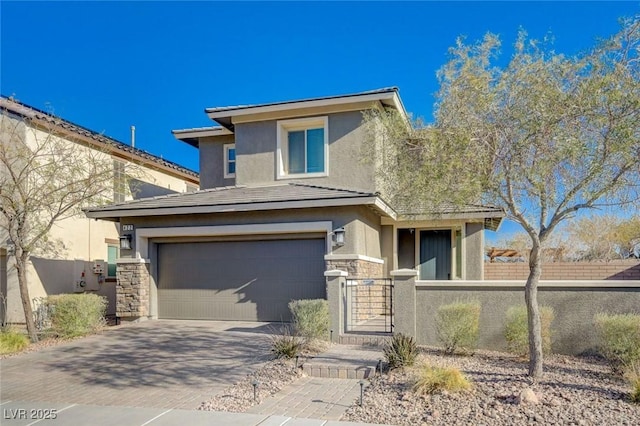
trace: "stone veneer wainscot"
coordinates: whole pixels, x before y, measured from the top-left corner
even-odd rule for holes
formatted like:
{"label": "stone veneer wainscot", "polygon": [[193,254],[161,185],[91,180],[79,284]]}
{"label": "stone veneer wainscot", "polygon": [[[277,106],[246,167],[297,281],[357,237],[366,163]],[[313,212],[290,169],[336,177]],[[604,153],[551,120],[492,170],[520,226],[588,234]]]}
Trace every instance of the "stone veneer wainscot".
{"label": "stone veneer wainscot", "polygon": [[117,266],[116,303],[116,316],[121,318],[132,319],[140,318],[149,316],[150,296],[150,285],[149,262],[143,259],[117,259]]}

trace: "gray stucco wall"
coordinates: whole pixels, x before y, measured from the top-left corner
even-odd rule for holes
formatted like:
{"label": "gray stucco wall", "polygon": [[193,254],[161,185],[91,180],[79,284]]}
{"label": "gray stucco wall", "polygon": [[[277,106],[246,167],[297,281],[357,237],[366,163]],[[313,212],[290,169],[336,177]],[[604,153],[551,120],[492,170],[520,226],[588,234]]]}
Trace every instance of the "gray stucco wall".
{"label": "gray stucco wall", "polygon": [[200,177],[200,188],[203,189],[225,186],[231,186],[235,185],[235,179],[224,179],[224,155],[223,144],[234,143],[234,135],[228,136],[220,136],[215,138],[204,138],[199,140],[199,155]]}
{"label": "gray stucco wall", "polygon": [[[139,217],[126,219],[121,223],[133,224],[136,229],[145,228],[168,227],[203,226],[255,224],[308,222],[313,221],[332,221],[333,229],[345,226],[345,245],[341,247],[333,247],[333,254],[358,254],[376,257],[380,257],[379,218],[371,209],[363,206],[318,208],[272,211],[224,213],[218,214],[182,215],[151,217]],[[133,255],[132,250],[123,251],[121,256],[128,257]]]}
{"label": "gray stucco wall", "polygon": [[[595,352],[598,344],[593,324],[594,315],[601,312],[616,313],[640,312],[640,287],[630,288],[600,288],[591,286],[577,288],[555,287],[539,287],[539,305],[554,307],[555,319],[552,325],[552,348],[555,353],[576,354],[590,353]],[[524,287],[491,287],[489,282],[487,285],[425,287],[418,285],[416,294],[417,314],[417,340],[419,344],[438,346],[435,325],[436,312],[439,306],[457,301],[478,300],[482,305],[480,324],[479,348],[502,350],[506,349],[506,343],[503,334],[506,312],[509,307],[516,305],[524,305]],[[396,309],[402,308],[397,305]]]}
{"label": "gray stucco wall", "polygon": [[481,223],[467,223],[465,231],[465,258],[466,280],[483,280],[484,254],[484,225]]}
{"label": "gray stucco wall", "polygon": [[[281,182],[298,182],[309,184],[371,191],[375,191],[375,182],[373,170],[373,165],[362,161],[361,146],[363,134],[361,127],[362,114],[358,111],[328,114],[329,168],[329,173],[328,177],[296,179],[282,179]],[[248,123],[240,123],[235,126],[235,133],[237,160],[237,183],[241,185],[259,185],[276,181],[277,120]]]}

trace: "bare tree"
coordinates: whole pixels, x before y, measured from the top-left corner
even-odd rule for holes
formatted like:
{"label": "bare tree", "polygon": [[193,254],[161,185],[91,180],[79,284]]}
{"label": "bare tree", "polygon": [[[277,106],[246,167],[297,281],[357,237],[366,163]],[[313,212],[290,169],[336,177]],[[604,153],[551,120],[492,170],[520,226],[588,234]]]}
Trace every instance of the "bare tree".
{"label": "bare tree", "polygon": [[15,265],[28,334],[33,342],[38,340],[32,309],[26,273],[30,256],[48,244],[50,230],[56,222],[79,214],[82,207],[111,200],[113,196],[113,163],[105,148],[97,145],[89,147],[86,142],[73,139],[69,132],[65,133],[59,119],[46,115],[16,116],[3,108],[0,117],[0,229],[8,238],[15,257]]}
{"label": "bare tree", "polygon": [[[631,206],[638,201],[640,176],[640,18],[623,20],[620,32],[581,55],[568,57],[554,52],[548,43],[532,40],[522,31],[516,42],[514,54],[506,64],[498,62],[500,43],[498,36],[488,34],[479,42],[467,45],[461,40],[450,50],[451,60],[439,71],[440,89],[437,95],[435,122],[432,126],[409,126],[393,112],[375,111],[366,117],[372,146],[375,140],[377,160],[385,165],[379,179],[393,201],[419,200],[436,208],[444,202],[459,204],[480,200],[504,207],[510,219],[520,224],[530,239],[529,274],[524,291],[528,314],[530,358],[529,373],[533,378],[541,377],[543,370],[540,317],[537,299],[537,289],[542,270],[542,247],[561,223],[582,210],[614,205]],[[402,191],[403,198],[393,197]]]}

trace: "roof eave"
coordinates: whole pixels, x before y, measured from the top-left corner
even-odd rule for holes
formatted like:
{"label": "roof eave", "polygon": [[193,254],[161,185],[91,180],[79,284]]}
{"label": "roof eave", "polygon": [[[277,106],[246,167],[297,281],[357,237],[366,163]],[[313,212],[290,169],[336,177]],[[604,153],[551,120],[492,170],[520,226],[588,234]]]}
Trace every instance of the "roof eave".
{"label": "roof eave", "polygon": [[211,127],[183,129],[172,130],[173,136],[178,140],[186,143],[199,149],[199,139],[206,137],[213,137],[233,135],[233,132],[224,127],[218,126],[213,126]]}
{"label": "roof eave", "polygon": [[121,218],[130,217],[156,216],[171,215],[194,214],[231,213],[257,211],[311,208],[333,207],[363,205],[371,206],[382,215],[395,219],[397,215],[392,209],[377,196],[358,196],[356,197],[344,197],[328,199],[295,200],[258,203],[245,203],[214,205],[157,207],[132,209],[133,208],[115,208],[103,207],[95,209],[85,209],[85,215],[89,218],[117,221]]}
{"label": "roof eave", "polygon": [[205,113],[212,119],[224,127],[229,129],[233,127],[231,118],[245,115],[265,113],[271,113],[287,111],[305,108],[315,108],[345,104],[373,102],[381,102],[385,105],[390,106],[398,110],[405,116],[407,115],[406,111],[399,96],[397,88],[393,88],[382,92],[357,94],[322,98],[317,98],[278,103],[243,106],[224,108],[206,108]]}

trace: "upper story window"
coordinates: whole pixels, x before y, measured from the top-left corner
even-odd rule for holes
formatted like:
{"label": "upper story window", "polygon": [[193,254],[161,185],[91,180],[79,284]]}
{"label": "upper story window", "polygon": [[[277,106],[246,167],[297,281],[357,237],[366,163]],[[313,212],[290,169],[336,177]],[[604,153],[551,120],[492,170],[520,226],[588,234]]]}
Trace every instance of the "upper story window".
{"label": "upper story window", "polygon": [[236,171],[236,153],[235,144],[224,144],[224,178],[231,178],[235,177]]}
{"label": "upper story window", "polygon": [[328,176],[328,117],[318,117],[277,121],[277,166],[278,178],[315,177]]}
{"label": "upper story window", "polygon": [[114,159],[113,162],[114,173],[113,182],[113,202],[118,203],[126,201],[127,195],[127,178],[125,170],[125,163]]}

